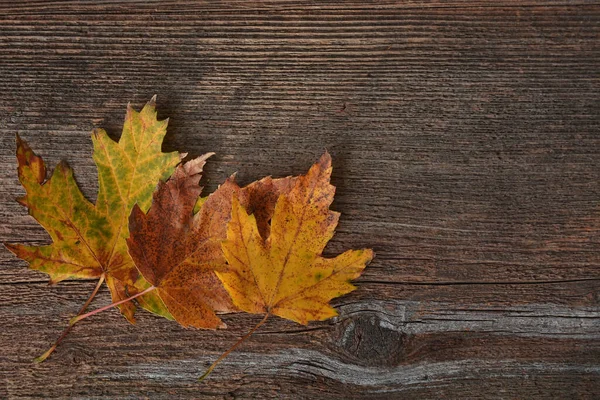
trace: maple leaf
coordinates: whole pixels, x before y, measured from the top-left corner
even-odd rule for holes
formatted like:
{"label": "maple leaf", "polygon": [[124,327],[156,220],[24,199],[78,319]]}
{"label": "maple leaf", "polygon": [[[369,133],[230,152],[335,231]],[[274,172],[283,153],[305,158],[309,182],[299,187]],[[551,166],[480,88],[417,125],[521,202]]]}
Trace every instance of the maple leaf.
{"label": "maple leaf", "polygon": [[332,237],[339,218],[339,213],[328,210],[333,200],[335,189],[329,182],[331,171],[331,158],[326,152],[306,175],[298,178],[288,192],[279,197],[271,219],[270,235],[266,238],[261,237],[256,216],[248,213],[235,195],[232,204],[232,217],[228,225],[227,238],[222,245],[230,269],[216,272],[238,308],[249,313],[269,313],[303,324],[313,320],[325,320],[338,314],[328,303],[332,299],[356,289],[349,281],[358,277],[373,256],[372,249],[350,250],[332,259],[322,257],[321,252]]}
{"label": "maple leaf", "polygon": [[167,182],[161,182],[153,196],[153,202],[148,212],[144,213],[137,205],[133,208],[129,221],[130,236],[127,242],[130,254],[140,272],[153,287],[177,322],[185,327],[208,328],[226,327],[216,315],[215,311],[226,312],[235,310],[229,297],[213,271],[226,263],[221,248],[221,241],[225,238],[227,223],[230,217],[232,192],[239,190],[231,178],[203,201],[198,212],[193,212],[202,188],[198,186],[205,161],[213,153],[210,153],[179,166]]}
{"label": "maple leaf", "polygon": [[[268,315],[276,315],[303,324],[316,320],[324,320],[337,315],[337,311],[328,304],[331,299],[350,292],[356,288],[349,281],[358,277],[374,255],[371,249],[350,250],[334,258],[324,258],[321,254],[334,233],[340,214],[329,210],[336,189],[329,183],[331,172],[331,157],[326,152],[307,174],[286,182],[287,187],[278,198],[271,217],[268,207],[263,213],[250,214],[235,194],[232,201],[232,214],[227,231],[227,239],[222,246],[228,265],[227,270],[217,270],[216,273],[238,308],[249,313],[265,314],[263,320],[215,362],[200,379],[204,379],[224,357],[267,320]],[[265,224],[270,216],[270,229]]]}
{"label": "maple leaf", "polygon": [[[59,163],[46,181],[46,168],[42,158],[36,155],[26,143],[17,136],[17,154],[19,178],[27,194],[18,201],[29,209],[29,213],[47,230],[53,243],[45,246],[29,246],[17,244],[6,244],[7,248],[30,264],[30,268],[47,273],[52,284],[67,279],[86,279],[99,278],[98,285],[80,312],[85,310],[103,282],[109,287],[114,302],[118,301],[149,286],[139,275],[127,251],[128,217],[134,204],[138,204],[142,210],[147,210],[150,205],[152,193],[158,181],[167,178],[180,161],[178,152],[162,153],[161,148],[168,121],[157,121],[154,98],[138,113],[128,105],[122,136],[117,144],[101,129],[95,130],[92,136],[94,147],[93,158],[98,168],[99,190],[95,206],[83,196],[75,181],[72,170],[64,161]],[[159,298],[150,292],[140,303],[143,307],[166,317],[171,317]],[[134,322],[135,305],[128,303],[121,306],[121,311],[128,320]]]}

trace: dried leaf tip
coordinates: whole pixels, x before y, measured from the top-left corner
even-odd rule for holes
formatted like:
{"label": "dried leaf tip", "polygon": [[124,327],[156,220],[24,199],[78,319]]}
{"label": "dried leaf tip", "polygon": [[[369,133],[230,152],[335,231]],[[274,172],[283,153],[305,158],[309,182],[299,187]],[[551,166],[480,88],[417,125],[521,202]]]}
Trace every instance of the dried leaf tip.
{"label": "dried leaf tip", "polygon": [[211,152],[209,152],[197,157],[190,161],[194,161],[196,163],[203,162],[205,163],[208,159],[209,158],[215,155],[217,153]]}
{"label": "dried leaf tip", "polygon": [[319,165],[321,169],[326,169],[331,168],[332,164],[332,159],[330,154],[326,149],[324,153],[322,156],[321,156],[317,164]]}
{"label": "dried leaf tip", "polygon": [[17,134],[16,137],[16,155],[18,163],[18,171],[20,180],[27,179],[32,179],[39,184],[42,184],[45,180],[47,171],[43,159],[35,154],[26,141],[24,140]]}

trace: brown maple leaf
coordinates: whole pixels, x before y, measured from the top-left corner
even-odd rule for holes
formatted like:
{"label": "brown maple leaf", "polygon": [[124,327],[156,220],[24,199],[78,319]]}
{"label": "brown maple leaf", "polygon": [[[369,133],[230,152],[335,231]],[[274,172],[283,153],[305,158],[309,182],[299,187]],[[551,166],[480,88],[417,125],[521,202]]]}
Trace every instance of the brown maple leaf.
{"label": "brown maple leaf", "polygon": [[130,236],[127,241],[129,252],[141,274],[151,283],[171,314],[180,325],[212,329],[225,326],[215,314],[215,311],[226,312],[234,310],[229,296],[216,276],[214,270],[222,266],[225,262],[220,244],[226,235],[226,228],[230,215],[232,193],[239,188],[230,178],[203,202],[198,213],[194,214],[193,210],[202,188],[198,185],[205,160],[212,154],[208,154],[179,166],[168,181],[160,184],[153,196],[152,206],[146,214],[138,206],[134,207],[129,219]]}

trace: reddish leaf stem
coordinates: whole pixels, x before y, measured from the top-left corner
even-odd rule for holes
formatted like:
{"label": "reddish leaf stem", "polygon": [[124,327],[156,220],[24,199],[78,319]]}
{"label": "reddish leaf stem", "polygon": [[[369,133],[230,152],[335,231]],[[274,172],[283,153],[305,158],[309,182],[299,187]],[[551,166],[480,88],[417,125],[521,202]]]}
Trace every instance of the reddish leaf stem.
{"label": "reddish leaf stem", "polygon": [[114,307],[132,300],[143,295],[148,293],[152,291],[157,288],[154,286],[150,286],[150,287],[141,292],[138,293],[130,297],[108,305],[87,313],[82,315],[79,315],[71,319],[69,323],[71,326],[82,320],[86,318]]}
{"label": "reddish leaf stem", "polygon": [[263,319],[252,329],[246,334],[242,337],[230,348],[224,353],[214,362],[211,365],[203,375],[199,378],[199,382],[203,381],[214,369],[218,364],[234,350],[247,339],[261,326],[265,323],[270,314],[267,312]]}
{"label": "reddish leaf stem", "polygon": [[[35,363],[40,363],[46,360],[54,351],[57,347],[68,334],[72,330],[73,325],[69,324],[64,330],[52,346],[43,354],[35,359],[34,360]],[[98,292],[101,286],[105,279],[105,275],[102,274],[90,296],[84,304],[79,311],[77,315],[80,315],[84,313]]]}

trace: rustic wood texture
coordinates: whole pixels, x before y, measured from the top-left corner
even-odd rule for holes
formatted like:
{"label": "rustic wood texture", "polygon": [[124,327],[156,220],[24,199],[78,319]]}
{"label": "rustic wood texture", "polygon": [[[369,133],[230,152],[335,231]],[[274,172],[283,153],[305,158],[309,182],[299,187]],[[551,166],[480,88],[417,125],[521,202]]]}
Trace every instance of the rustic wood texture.
{"label": "rustic wood texture", "polygon": [[[16,131],[53,166],[63,157],[70,163],[87,198],[95,199],[97,186],[90,134],[94,127],[103,127],[118,139],[127,101],[139,108],[156,93],[160,117],[171,117],[165,148],[199,154],[214,150],[204,180],[208,193],[235,170],[243,184],[272,173],[276,177],[304,172],[326,148],[332,153],[337,194],[333,209],[342,212],[339,228],[327,251],[333,255],[349,248],[374,247],[377,256],[358,281],[359,290],[334,302],[341,316],[305,327],[274,318],[228,359],[201,385],[195,380],[212,361],[260,319],[254,315],[231,315],[223,317],[230,329],[215,333],[182,329],[176,324],[141,312],[134,327],[113,310],[81,322],[48,362],[35,366],[30,361],[46,350],[91,291],[95,282],[65,282],[49,288],[45,275],[30,270],[3,247],[0,253],[0,398],[327,398],[413,398],[592,399],[600,392],[600,5],[592,1],[306,1],[130,1],[7,1],[0,3],[0,241],[45,244],[49,237],[14,199],[23,193],[16,176],[15,137]],[[94,306],[109,304],[109,293],[103,289]]]}

